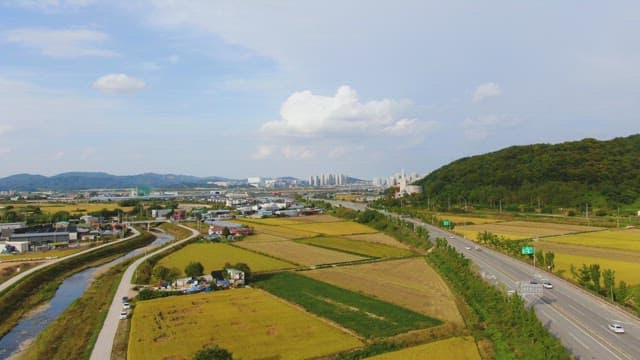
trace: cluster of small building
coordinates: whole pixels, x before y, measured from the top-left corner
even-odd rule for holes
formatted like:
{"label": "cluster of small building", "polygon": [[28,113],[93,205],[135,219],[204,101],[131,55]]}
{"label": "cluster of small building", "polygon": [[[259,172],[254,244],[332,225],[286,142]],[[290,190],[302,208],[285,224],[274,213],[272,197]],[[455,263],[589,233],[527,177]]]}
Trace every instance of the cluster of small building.
{"label": "cluster of small building", "polygon": [[185,294],[222,289],[227,289],[245,286],[245,273],[240,270],[232,268],[228,268],[220,271],[214,271],[210,274],[203,275],[198,277],[190,277],[180,278],[170,283],[168,282],[162,282],[157,285],[156,290],[165,291],[181,291]]}
{"label": "cluster of small building", "polygon": [[110,219],[106,220],[87,215],[72,221],[61,221],[56,223],[32,226],[27,226],[25,222],[5,223],[0,223],[0,253],[19,253],[31,251],[41,251],[74,246],[80,241],[87,241],[120,237],[126,229],[124,225],[114,222]]}

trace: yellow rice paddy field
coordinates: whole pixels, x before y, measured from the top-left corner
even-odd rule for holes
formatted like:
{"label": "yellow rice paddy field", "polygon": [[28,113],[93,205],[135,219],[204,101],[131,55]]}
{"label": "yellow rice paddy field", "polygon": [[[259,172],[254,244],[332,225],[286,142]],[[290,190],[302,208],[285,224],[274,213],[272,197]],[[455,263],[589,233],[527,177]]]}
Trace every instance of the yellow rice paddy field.
{"label": "yellow rice paddy field", "polygon": [[271,242],[263,241],[259,242],[255,241],[254,242],[240,241],[236,245],[247,249],[266,254],[297,264],[308,266],[324,264],[329,264],[354,261],[365,259],[364,257],[346,253],[303,244],[289,240],[287,241],[277,241]]}
{"label": "yellow rice paddy field", "polygon": [[191,359],[194,353],[206,346],[219,346],[232,352],[234,358],[251,359],[301,359],[318,357],[363,346],[360,340],[260,290],[246,288],[218,292],[157,299],[138,303],[133,314],[129,342],[128,359],[161,359],[184,360]]}
{"label": "yellow rice paddy field", "polygon": [[292,229],[298,229],[326,235],[345,235],[362,234],[375,233],[378,231],[358,223],[347,221],[342,221],[340,222],[311,223],[294,225],[286,225],[285,228]]}
{"label": "yellow rice paddy field", "polygon": [[591,247],[617,249],[640,252],[640,229],[628,229],[626,230],[606,230],[595,232],[558,236],[544,239],[545,242],[549,241],[556,243],[578,245]]}
{"label": "yellow rice paddy field", "polygon": [[288,239],[293,239],[310,237],[314,236],[319,235],[319,233],[311,231],[305,228],[293,228],[285,226],[281,226],[260,224],[244,220],[245,219],[234,219],[233,222],[246,225],[252,227],[256,234],[267,234]]}
{"label": "yellow rice paddy field", "polygon": [[317,215],[303,216],[295,217],[291,218],[291,220],[297,223],[321,223],[334,222],[338,222],[345,221],[341,219],[330,215],[326,215],[322,214],[324,215]]}
{"label": "yellow rice paddy field", "polygon": [[593,264],[599,264],[601,271],[605,269],[610,269],[615,270],[615,277],[617,282],[622,280],[632,285],[640,284],[640,263],[636,262],[631,262],[594,257],[561,253],[555,253],[555,271],[561,273],[563,277],[570,279],[572,278],[570,270],[571,263],[577,268],[579,268],[584,264],[588,265]]}
{"label": "yellow rice paddy field", "polygon": [[262,233],[256,233],[258,234],[253,234],[244,238],[243,238],[242,242],[265,242],[284,241],[288,241],[289,239],[282,237],[274,235]]}
{"label": "yellow rice paddy field", "polygon": [[505,222],[491,223],[479,225],[463,226],[457,225],[453,231],[461,234],[470,239],[476,239],[478,233],[486,231],[502,236],[512,240],[542,237],[567,234],[573,233],[603,230],[603,228],[577,225],[520,221],[511,221]]}
{"label": "yellow rice paddy field", "polygon": [[300,274],[338,286],[396,304],[423,314],[445,321],[463,325],[463,320],[456,305],[454,296],[440,276],[429,266],[423,258],[413,258],[331,268],[301,272]]}
{"label": "yellow rice paddy field", "polygon": [[298,240],[301,243],[357,254],[370,257],[377,257],[381,258],[386,257],[404,257],[413,255],[413,253],[409,250],[378,243],[357,240],[349,239],[342,237],[315,237],[311,238]]}
{"label": "yellow rice paddy field", "polygon": [[427,359],[450,360],[480,360],[481,358],[473,337],[456,337],[447,339],[413,347],[368,358],[366,359],[375,360],[418,360]]}
{"label": "yellow rice paddy field", "polygon": [[486,218],[466,216],[455,215],[445,214],[439,214],[438,217],[443,220],[448,220],[456,224],[456,226],[461,226],[465,224],[469,226],[473,225],[487,224],[500,222],[503,220],[492,218]]}
{"label": "yellow rice paddy field", "polygon": [[44,203],[15,204],[11,203],[0,204],[1,207],[12,206],[15,208],[30,206],[35,206],[40,208],[42,212],[50,214],[60,211],[66,211],[73,214],[76,213],[81,213],[85,214],[91,212],[99,211],[103,209],[112,210],[119,208],[125,211],[129,211],[134,207],[121,207],[116,203],[88,203],[66,204]]}
{"label": "yellow rice paddy field", "polygon": [[219,270],[223,268],[224,264],[228,262],[232,264],[239,262],[247,263],[253,272],[261,272],[295,267],[294,264],[262,255],[236,247],[227,244],[205,243],[193,243],[165,257],[158,262],[158,266],[161,265],[170,268],[174,267],[183,272],[187,264],[192,261],[200,262],[204,267],[205,273],[209,273],[214,270]]}
{"label": "yellow rice paddy field", "polygon": [[401,242],[390,236],[383,233],[372,233],[374,234],[369,234],[347,235],[343,236],[343,237],[354,240],[363,241],[381,244],[387,245],[400,248],[409,249],[409,246]]}

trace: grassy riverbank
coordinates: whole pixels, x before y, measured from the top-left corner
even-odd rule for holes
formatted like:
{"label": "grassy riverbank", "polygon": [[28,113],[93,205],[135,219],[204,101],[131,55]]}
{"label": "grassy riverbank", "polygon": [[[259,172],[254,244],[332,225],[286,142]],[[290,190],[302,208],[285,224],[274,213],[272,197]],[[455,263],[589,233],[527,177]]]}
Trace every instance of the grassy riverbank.
{"label": "grassy riverbank", "polygon": [[74,301],[55,321],[51,323],[25,351],[18,356],[16,360],[57,359],[88,359],[90,355],[109,309],[110,304],[124,272],[133,260],[131,259],[123,263],[114,266],[95,279],[81,297]]}
{"label": "grassy riverbank", "polygon": [[89,253],[74,257],[49,266],[30,275],[0,294],[0,313],[4,317],[0,325],[0,336],[3,336],[15,326],[26,313],[49,300],[53,297],[57,289],[64,279],[84,269],[105,263],[134,249],[147,245],[153,241],[154,237],[150,234],[143,234],[130,240],[95,250]]}

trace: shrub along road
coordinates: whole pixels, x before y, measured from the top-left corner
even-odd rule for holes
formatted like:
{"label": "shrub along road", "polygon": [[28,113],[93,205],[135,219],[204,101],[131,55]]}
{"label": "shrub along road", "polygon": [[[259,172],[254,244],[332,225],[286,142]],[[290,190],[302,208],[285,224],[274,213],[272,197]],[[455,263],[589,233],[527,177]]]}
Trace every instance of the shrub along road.
{"label": "shrub along road", "polygon": [[119,315],[122,310],[122,297],[126,296],[131,297],[131,290],[133,286],[132,281],[133,275],[138,266],[147,259],[153,256],[161,253],[173,247],[186,242],[200,235],[198,231],[179,224],[177,225],[190,231],[191,235],[184,239],[171,244],[138,259],[129,266],[123,275],[120,283],[116,292],[104,323],[92,352],[90,360],[110,360],[114,341],[119,322],[120,322]]}

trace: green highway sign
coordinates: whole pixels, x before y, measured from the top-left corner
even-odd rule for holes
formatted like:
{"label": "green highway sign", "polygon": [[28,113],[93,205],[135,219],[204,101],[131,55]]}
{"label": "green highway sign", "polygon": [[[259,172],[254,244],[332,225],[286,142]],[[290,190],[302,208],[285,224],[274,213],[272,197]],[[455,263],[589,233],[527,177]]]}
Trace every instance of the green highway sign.
{"label": "green highway sign", "polygon": [[443,222],[443,226],[448,227],[450,226],[450,221],[448,220],[444,220]]}
{"label": "green highway sign", "polygon": [[533,255],[534,253],[534,247],[532,246],[523,246],[521,250],[521,254],[524,255]]}

